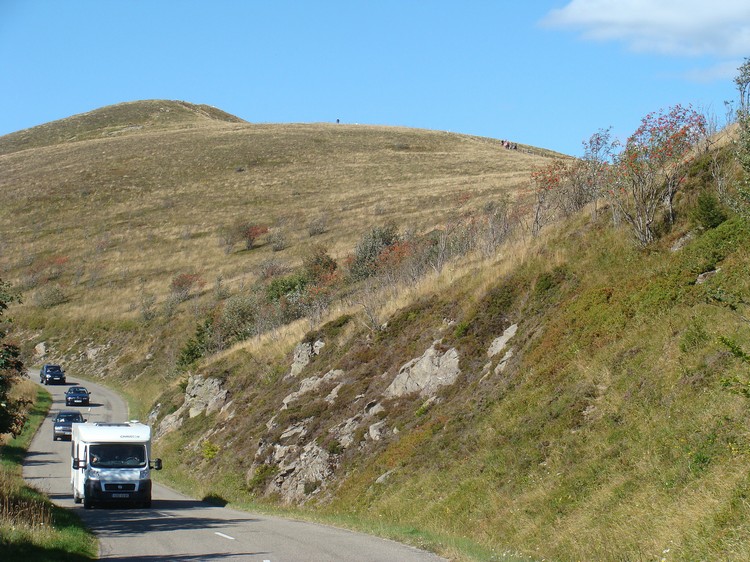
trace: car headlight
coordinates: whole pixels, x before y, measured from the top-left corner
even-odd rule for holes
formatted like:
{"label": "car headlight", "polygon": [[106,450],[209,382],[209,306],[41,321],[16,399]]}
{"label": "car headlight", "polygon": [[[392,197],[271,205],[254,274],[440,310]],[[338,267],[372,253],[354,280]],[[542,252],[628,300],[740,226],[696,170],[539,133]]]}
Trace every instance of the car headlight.
{"label": "car headlight", "polygon": [[54,427],[55,431],[61,431],[65,428],[62,426],[56,426]]}

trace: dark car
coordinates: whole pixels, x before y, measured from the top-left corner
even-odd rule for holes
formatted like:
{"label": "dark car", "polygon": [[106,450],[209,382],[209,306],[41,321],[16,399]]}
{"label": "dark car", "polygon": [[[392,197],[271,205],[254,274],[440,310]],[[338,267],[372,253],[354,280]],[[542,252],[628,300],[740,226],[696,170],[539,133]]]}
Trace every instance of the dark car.
{"label": "dark car", "polygon": [[53,423],[53,440],[66,438],[70,440],[72,432],[72,423],[81,423],[86,421],[78,410],[61,410],[57,415]]}
{"label": "dark car", "polygon": [[40,382],[46,385],[52,383],[64,384],[66,381],[65,373],[61,366],[52,364],[45,364],[40,371]]}
{"label": "dark car", "polygon": [[65,398],[66,406],[79,405],[89,405],[90,399],[90,393],[84,386],[71,386],[65,393]]}

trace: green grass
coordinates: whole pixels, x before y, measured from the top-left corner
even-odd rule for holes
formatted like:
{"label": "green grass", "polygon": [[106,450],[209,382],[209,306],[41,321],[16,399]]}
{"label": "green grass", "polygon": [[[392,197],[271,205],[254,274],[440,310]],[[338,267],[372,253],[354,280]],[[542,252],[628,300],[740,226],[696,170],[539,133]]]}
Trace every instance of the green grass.
{"label": "green grass", "polygon": [[30,442],[46,415],[51,404],[51,396],[46,390],[39,388],[36,401],[29,412],[28,419],[21,434],[0,447],[0,551],[4,560],[26,560],[30,562],[79,561],[97,559],[97,540],[83,525],[79,518],[70,511],[55,505],[43,494],[23,483],[21,475],[21,467],[24,456]]}

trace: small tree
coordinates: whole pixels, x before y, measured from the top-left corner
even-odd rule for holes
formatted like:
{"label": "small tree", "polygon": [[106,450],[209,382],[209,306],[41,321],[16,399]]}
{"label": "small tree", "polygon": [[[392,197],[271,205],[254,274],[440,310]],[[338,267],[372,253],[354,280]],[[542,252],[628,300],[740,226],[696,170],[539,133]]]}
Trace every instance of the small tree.
{"label": "small tree", "polygon": [[261,235],[266,234],[269,230],[267,226],[265,225],[250,223],[241,223],[238,227],[238,232],[241,240],[244,241],[246,249],[249,250],[253,248],[256,241]]}
{"label": "small tree", "polygon": [[728,202],[735,212],[746,218],[750,218],[750,59],[746,58],[744,63],[738,69],[739,73],[735,80],[740,96],[740,107],[738,111],[739,137],[737,142],[735,155],[744,173],[743,181],[736,186],[735,193],[728,198]]}
{"label": "small tree", "polygon": [[684,165],[694,146],[705,135],[705,118],[690,107],[678,106],[672,108],[666,113],[652,113],[643,118],[640,126],[628,140],[624,150],[618,157],[618,179],[613,199],[621,215],[632,228],[640,245],[647,246],[655,239],[654,224],[658,210],[666,206],[669,220],[673,220],[673,200],[678,188],[684,179],[685,169]]}
{"label": "small tree", "polygon": [[564,176],[566,169],[566,164],[561,160],[555,160],[531,173],[531,181],[535,191],[536,197],[536,201],[532,226],[532,235],[537,237],[543,226],[554,220],[556,207],[555,200],[557,193],[562,185]]}
{"label": "small tree", "polygon": [[739,107],[738,111],[741,115],[750,112],[750,58],[745,57],[743,64],[738,69],[738,74],[735,78],[734,81],[737,87],[739,95]]}
{"label": "small tree", "polygon": [[611,137],[611,127],[604,129],[600,129],[587,140],[583,142],[584,154],[582,160],[583,164],[584,184],[589,200],[594,202],[592,212],[593,216],[596,217],[598,199],[604,195],[609,184],[611,163],[619,142]]}
{"label": "small tree", "polygon": [[2,316],[10,303],[19,300],[12,292],[10,285],[0,279],[0,434],[9,433],[15,435],[19,434],[25,422],[25,407],[28,402],[21,400],[12,400],[9,394],[14,385],[25,377],[24,366],[20,358],[20,351],[17,346],[6,341],[7,330],[2,323]]}
{"label": "small tree", "polygon": [[178,302],[183,302],[189,298],[191,292],[194,288],[198,290],[203,287],[205,283],[198,274],[193,274],[183,273],[174,277],[170,285],[171,296]]}

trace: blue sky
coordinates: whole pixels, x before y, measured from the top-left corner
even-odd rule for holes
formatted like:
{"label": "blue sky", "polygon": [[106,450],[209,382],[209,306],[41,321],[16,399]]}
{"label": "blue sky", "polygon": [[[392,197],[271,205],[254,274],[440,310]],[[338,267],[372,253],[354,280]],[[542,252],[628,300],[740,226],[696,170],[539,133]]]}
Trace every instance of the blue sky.
{"label": "blue sky", "polygon": [[750,2],[746,0],[564,0],[555,1],[455,0],[315,0],[0,0],[0,135],[121,102],[145,99],[175,99],[215,106],[253,123],[336,122],[414,127],[501,138],[580,156],[582,141],[601,128],[612,127],[614,135],[624,140],[648,112],[688,103],[725,121],[725,101],[737,99],[733,80],[737,68],[750,53]]}

